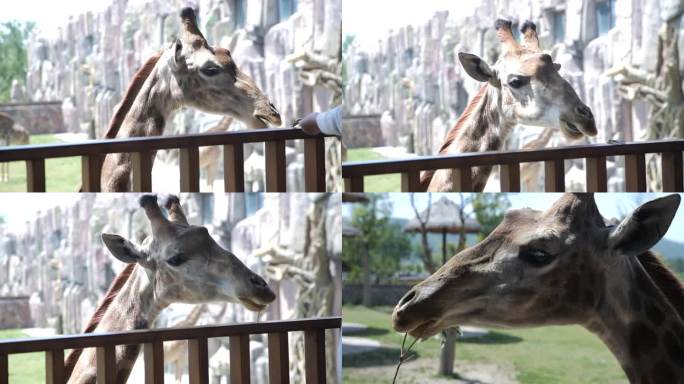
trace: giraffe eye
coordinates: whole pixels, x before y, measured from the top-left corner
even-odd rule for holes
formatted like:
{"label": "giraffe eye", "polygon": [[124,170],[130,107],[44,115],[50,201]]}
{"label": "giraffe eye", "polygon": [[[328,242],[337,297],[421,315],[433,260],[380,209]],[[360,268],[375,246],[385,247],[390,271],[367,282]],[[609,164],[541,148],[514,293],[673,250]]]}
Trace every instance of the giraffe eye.
{"label": "giraffe eye", "polygon": [[546,252],[541,250],[535,249],[524,249],[520,251],[519,257],[520,259],[534,267],[542,267],[549,264],[553,260],[553,256]]}
{"label": "giraffe eye", "polygon": [[184,255],[185,254],[179,253],[168,259],[165,261],[170,265],[175,267],[179,266],[187,261],[187,260]]}
{"label": "giraffe eye", "polygon": [[209,76],[215,76],[219,74],[220,72],[220,68],[216,66],[204,66],[206,67],[202,67],[200,70],[204,75]]}
{"label": "giraffe eye", "polygon": [[520,76],[511,76],[508,81],[508,85],[513,88],[516,89],[520,88],[528,83],[529,83],[529,78]]}

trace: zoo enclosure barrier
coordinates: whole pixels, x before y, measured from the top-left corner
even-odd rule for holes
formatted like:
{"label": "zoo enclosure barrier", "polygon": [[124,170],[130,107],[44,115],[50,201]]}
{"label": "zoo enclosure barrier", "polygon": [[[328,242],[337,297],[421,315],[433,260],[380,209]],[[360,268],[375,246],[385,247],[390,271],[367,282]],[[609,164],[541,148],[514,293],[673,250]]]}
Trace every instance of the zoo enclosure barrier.
{"label": "zoo enclosure barrier", "polygon": [[472,167],[498,165],[500,169],[500,186],[502,192],[520,192],[520,164],[528,162],[543,162],[545,175],[545,192],[565,192],[565,160],[578,159],[586,159],[586,178],[587,192],[607,192],[606,158],[610,156],[624,156],[625,172],[625,191],[630,192],[645,192],[647,188],[645,154],[650,153],[661,154],[663,192],[684,192],[683,178],[684,174],[682,153],[684,149],[684,140],[662,140],[639,142],[583,145],[523,151],[462,153],[451,155],[427,156],[418,158],[364,162],[350,162],[342,164],[342,174],[347,192],[364,192],[364,176],[401,173],[401,192],[419,192],[420,172],[428,170],[453,169],[452,176],[455,191],[472,192]]}
{"label": "zoo enclosure barrier", "polygon": [[208,358],[208,338],[229,337],[230,349],[230,382],[234,384],[250,384],[250,359],[249,338],[251,334],[268,334],[269,382],[273,384],[289,384],[289,365],[288,332],[304,331],[305,375],[307,384],[326,383],[325,329],[341,329],[341,317],[324,317],[324,318],[223,325],[215,325],[185,328],[154,329],[134,331],[75,335],[0,341],[0,384],[8,384],[8,354],[45,351],[46,382],[52,384],[65,383],[64,350],[76,348],[96,348],[97,382],[103,384],[116,383],[115,346],[120,345],[143,344],[145,384],[162,384],[164,380],[164,367],[163,342],[173,340],[188,340],[188,363],[190,384],[209,383]]}
{"label": "zoo enclosure barrier", "polygon": [[324,135],[309,135],[298,129],[280,129],[276,128],[244,131],[187,135],[144,137],[98,140],[79,143],[34,145],[0,148],[0,162],[25,161],[27,172],[27,192],[44,192],[46,183],[45,160],[52,158],[81,156],[81,179],[83,192],[99,192],[102,162],[106,154],[115,153],[130,153],[132,162],[132,192],[150,192],[152,188],[151,176],[153,159],[156,150],[167,149],[180,149],[180,192],[199,192],[199,148],[206,146],[223,146],[224,181],[225,192],[244,192],[244,160],[243,143],[265,142],[265,188],[267,192],[286,192],[286,161],[285,144],[287,140],[304,140],[304,162],[305,192],[326,192],[325,148]]}

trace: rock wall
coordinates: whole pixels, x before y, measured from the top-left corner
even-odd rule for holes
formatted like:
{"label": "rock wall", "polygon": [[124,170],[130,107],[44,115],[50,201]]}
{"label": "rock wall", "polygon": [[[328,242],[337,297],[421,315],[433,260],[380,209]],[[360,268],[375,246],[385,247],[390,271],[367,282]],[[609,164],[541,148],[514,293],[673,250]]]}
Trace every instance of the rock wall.
{"label": "rock wall", "polygon": [[[624,140],[638,140],[644,136],[649,107],[640,101],[628,102],[617,94],[615,82],[604,74],[607,69],[621,63],[629,63],[640,68],[653,71],[656,65],[657,32],[664,21],[683,9],[679,1],[665,0],[649,0],[643,1],[615,0],[613,10],[613,28],[599,28],[596,0],[484,0],[469,14],[455,13],[456,4],[448,11],[437,12],[430,20],[418,26],[406,26],[381,37],[378,45],[370,50],[353,43],[344,56],[348,82],[345,91],[345,101],[350,115],[379,114],[385,116],[386,123],[395,125],[399,140],[386,133],[383,140],[390,145],[401,145],[420,155],[436,154],[446,133],[455,122],[480,84],[466,75],[456,57],[459,51],[475,53],[492,64],[498,55],[498,44],[493,26],[496,18],[511,19],[516,30],[527,18],[537,23],[542,47],[554,55],[554,60],[562,65],[561,74],[571,82],[580,96],[593,110],[597,120],[599,135],[589,141],[604,142],[611,139]],[[507,144],[508,148],[519,148],[538,134],[538,130],[522,127],[517,129]],[[556,136],[552,141],[553,146],[562,138]],[[679,44],[684,46],[684,40],[680,35]],[[565,18],[564,27],[559,22]]]}
{"label": "rock wall", "polygon": [[60,133],[65,132],[65,127],[62,112],[61,103],[55,102],[37,103],[18,103],[0,104],[0,111],[9,115],[18,124],[27,129],[30,134],[37,134]]}
{"label": "rock wall", "polygon": [[29,304],[29,296],[23,296],[21,297],[0,297],[0,329],[28,328],[33,326]]}

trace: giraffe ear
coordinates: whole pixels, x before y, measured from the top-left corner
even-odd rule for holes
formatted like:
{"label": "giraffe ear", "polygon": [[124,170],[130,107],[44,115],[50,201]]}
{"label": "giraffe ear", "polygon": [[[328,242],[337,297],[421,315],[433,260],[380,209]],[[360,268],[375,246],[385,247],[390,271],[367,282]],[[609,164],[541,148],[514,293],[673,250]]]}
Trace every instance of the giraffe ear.
{"label": "giraffe ear", "polygon": [[145,260],[146,256],[137,249],[133,243],[118,235],[102,233],[101,237],[105,245],[115,258],[125,263],[138,263]]}
{"label": "giraffe ear", "polygon": [[658,242],[666,233],[677,211],[681,199],[679,195],[675,194],[650,201],[640,206],[628,216],[616,227],[609,233],[609,246],[621,254],[628,256],[636,256],[648,250]]}
{"label": "giraffe ear", "polygon": [[489,82],[496,87],[497,79],[494,72],[484,60],[475,55],[463,52],[459,52],[458,57],[466,73],[474,79],[481,82]]}
{"label": "giraffe ear", "polygon": [[184,70],[187,68],[185,57],[183,54],[183,44],[181,40],[177,39],[173,45],[174,53],[173,60],[174,64],[173,69],[177,72]]}

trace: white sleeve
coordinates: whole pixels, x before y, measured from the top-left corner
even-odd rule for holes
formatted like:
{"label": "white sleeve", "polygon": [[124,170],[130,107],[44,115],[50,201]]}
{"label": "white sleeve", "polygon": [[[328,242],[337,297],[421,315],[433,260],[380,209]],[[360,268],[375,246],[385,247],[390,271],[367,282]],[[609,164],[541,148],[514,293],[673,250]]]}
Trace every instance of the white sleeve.
{"label": "white sleeve", "polygon": [[316,117],[316,122],[321,132],[327,135],[332,135],[336,136],[341,137],[341,127],[342,107],[337,107],[333,109],[325,112],[319,113]]}

